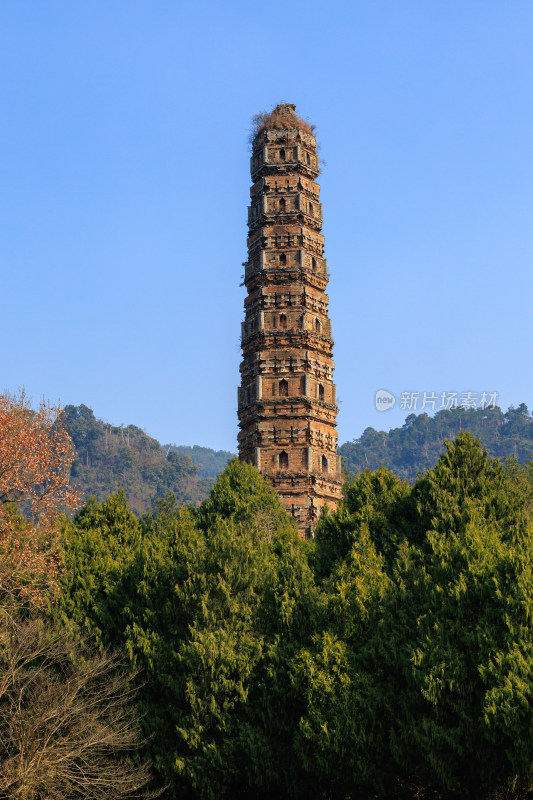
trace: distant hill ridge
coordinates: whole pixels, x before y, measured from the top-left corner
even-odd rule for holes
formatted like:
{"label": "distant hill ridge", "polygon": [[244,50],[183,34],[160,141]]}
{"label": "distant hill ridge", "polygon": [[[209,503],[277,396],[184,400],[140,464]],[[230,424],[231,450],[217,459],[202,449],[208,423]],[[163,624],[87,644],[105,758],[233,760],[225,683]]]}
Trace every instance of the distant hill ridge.
{"label": "distant hill ridge", "polygon": [[[162,445],[137,426],[114,426],[96,418],[92,410],[84,405],[77,406],[67,405],[63,417],[66,428],[75,443],[77,457],[73,464],[71,474],[80,487],[84,501],[91,494],[102,500],[120,487],[124,488],[130,507],[138,514],[151,512],[157,500],[170,492],[174,494],[179,502],[197,504],[207,497],[218,474],[233,456],[231,452],[203,447],[168,444]],[[383,464],[400,477],[413,482],[419,473],[434,465],[443,449],[445,439],[454,439],[460,430],[467,430],[480,438],[492,457],[515,457],[522,465],[533,458],[533,417],[524,403],[503,413],[500,408],[443,410],[431,417],[425,413],[408,415],[403,426],[385,432],[368,427],[360,437],[338,447],[348,472],[358,473],[367,468],[374,470]]]}
{"label": "distant hill ridge", "polygon": [[179,447],[175,445],[162,445],[135,425],[114,426],[94,417],[93,410],[82,404],[78,406],[69,405],[65,407],[63,418],[65,426],[75,445],[77,456],[72,466],[71,477],[79,485],[83,501],[93,494],[100,502],[120,488],[124,489],[130,508],[138,515],[151,512],[158,498],[162,498],[171,491],[181,503],[198,504],[208,496],[218,473],[226,464],[233,454],[201,447]]}
{"label": "distant hill ridge", "polygon": [[398,476],[413,483],[419,473],[434,466],[443,448],[445,439],[454,439],[461,430],[467,430],[480,439],[492,457],[514,457],[522,464],[533,458],[533,419],[524,403],[515,408],[511,406],[505,413],[498,407],[482,409],[471,409],[459,408],[439,411],[432,417],[424,413],[408,415],[403,426],[389,431],[378,431],[371,427],[367,428],[357,440],[343,444],[338,450],[348,471],[358,473],[367,468],[374,470],[383,464]]}
{"label": "distant hill ridge", "polygon": [[182,456],[189,457],[194,465],[198,466],[198,475],[202,478],[216,478],[217,474],[224,469],[228,461],[236,454],[223,450],[216,451],[212,449],[196,445],[192,446],[184,446],[173,444],[162,446],[166,449],[168,448]]}

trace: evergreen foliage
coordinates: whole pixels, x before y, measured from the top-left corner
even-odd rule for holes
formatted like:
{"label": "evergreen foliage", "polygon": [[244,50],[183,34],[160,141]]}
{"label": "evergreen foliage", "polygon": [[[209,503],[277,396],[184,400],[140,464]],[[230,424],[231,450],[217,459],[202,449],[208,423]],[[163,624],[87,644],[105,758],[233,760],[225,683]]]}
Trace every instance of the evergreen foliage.
{"label": "evergreen foliage", "polygon": [[[338,729],[343,718],[326,691],[319,704],[321,731],[335,729],[339,752],[357,754],[361,741],[377,745],[363,751],[379,773],[369,777],[371,786],[391,797],[400,788],[412,797],[415,789],[424,797],[488,798],[510,786],[518,787],[516,797],[527,797],[533,753],[533,669],[532,584],[533,540],[526,499],[514,474],[489,456],[469,434],[463,431],[406,497],[403,493],[384,506],[385,523],[372,531],[367,519],[357,520],[352,549],[347,557],[339,557],[326,581],[331,616],[320,641],[329,636],[342,656],[343,681],[331,685],[357,687],[359,724],[349,726],[354,714],[345,716],[345,728]],[[361,477],[347,486],[346,499],[339,510],[339,533],[345,535],[348,502],[361,484]],[[353,779],[362,786],[369,776],[351,766]],[[332,539],[336,514],[322,521]],[[372,495],[366,517],[372,518]],[[361,499],[372,476],[367,474]],[[331,671],[333,659],[321,671]]]}
{"label": "evergreen foliage", "polygon": [[62,611],[100,645],[126,653],[139,674],[139,703],[149,755],[169,798],[281,798],[285,800],[379,800],[524,798],[533,795],[533,556],[531,467],[492,459],[469,433],[463,431],[412,488],[384,467],[350,478],[339,510],[323,514],[313,543],[300,541],[275,492],[253,467],[233,459],[219,476],[209,497],[197,510],[179,505],[172,494],[159,501],[153,514],[136,519],[121,492],[100,503],[92,499],[73,521],[65,521]]}
{"label": "evergreen foliage", "polygon": [[[287,668],[300,640],[310,633],[308,607],[313,598],[313,582],[303,546],[289,517],[281,507],[277,495],[253,467],[233,460],[218,480],[209,499],[196,512],[178,505],[171,496],[160,503],[156,515],[138,522],[127,510],[123,493],[110,498],[102,504],[91,502],[65,530],[64,612],[84,628],[91,623],[98,643],[127,651],[143,679],[140,704],[155,766],[172,791],[212,798],[229,795],[242,784],[265,790],[274,780],[289,784],[294,778],[289,754],[292,726],[286,722],[286,696],[291,689]],[[131,534],[127,542],[123,539],[129,523]]]}

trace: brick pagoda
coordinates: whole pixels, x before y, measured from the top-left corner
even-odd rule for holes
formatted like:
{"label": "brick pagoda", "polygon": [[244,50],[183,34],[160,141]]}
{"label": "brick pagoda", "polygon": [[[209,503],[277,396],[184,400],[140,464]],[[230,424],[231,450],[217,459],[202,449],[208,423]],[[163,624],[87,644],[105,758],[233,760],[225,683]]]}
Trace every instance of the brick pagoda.
{"label": "brick pagoda", "polygon": [[251,202],[248,213],[248,252],[244,280],[247,291],[242,337],[241,385],[238,392],[239,454],[241,459],[255,464],[278,492],[284,507],[294,516],[301,536],[309,536],[325,502],[335,509],[340,498],[342,482],[337,454],[336,391],[333,379],[331,324],[328,317],[327,264],[323,256],[322,215],[317,178],[319,170],[316,142],[311,127],[296,115],[294,105],[277,105],[272,114],[260,116],[253,140],[251,162]]}

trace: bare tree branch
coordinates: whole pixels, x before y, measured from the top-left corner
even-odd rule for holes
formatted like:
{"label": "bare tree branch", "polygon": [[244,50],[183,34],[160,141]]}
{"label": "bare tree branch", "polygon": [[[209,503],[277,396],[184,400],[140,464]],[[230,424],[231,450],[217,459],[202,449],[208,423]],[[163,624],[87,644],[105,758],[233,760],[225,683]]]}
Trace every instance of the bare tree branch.
{"label": "bare tree branch", "polygon": [[158,796],[160,792],[146,792],[150,776],[147,764],[134,765],[130,757],[141,747],[137,721],[132,711],[133,689],[132,676],[124,672],[117,658],[106,653],[97,655],[82,651],[72,652],[72,644],[63,630],[46,625],[42,620],[33,619],[20,622],[4,617],[0,624],[0,796],[25,800],[73,800],[131,800]]}

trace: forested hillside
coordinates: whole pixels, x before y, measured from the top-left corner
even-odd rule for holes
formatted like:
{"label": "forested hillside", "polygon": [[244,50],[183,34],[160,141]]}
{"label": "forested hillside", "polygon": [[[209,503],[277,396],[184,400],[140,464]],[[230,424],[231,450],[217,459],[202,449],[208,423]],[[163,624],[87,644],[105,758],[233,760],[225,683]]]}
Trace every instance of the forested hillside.
{"label": "forested hillside", "polygon": [[341,445],[338,451],[343,458],[346,469],[357,474],[367,468],[373,470],[384,465],[398,476],[413,482],[419,473],[433,467],[444,448],[444,439],[454,439],[461,430],[465,430],[480,438],[484,446],[492,457],[515,457],[521,464],[533,458],[533,418],[524,403],[516,408],[511,407],[504,413],[500,408],[472,409],[459,408],[439,411],[432,417],[424,413],[418,415],[410,414],[402,427],[393,429],[388,432],[367,428],[359,438]]}
{"label": "forested hillside", "polygon": [[[137,514],[151,512],[157,499],[173,492],[179,502],[197,504],[207,497],[218,471],[224,467],[231,453],[224,459],[221,454],[206,448],[181,448],[190,451],[201,460],[201,469],[193,463],[189,454],[180,452],[180,448],[168,445],[164,447],[135,425],[115,426],[95,418],[93,411],[85,405],[75,406],[69,405],[64,410],[63,419],[66,429],[74,443],[77,455],[71,469],[71,476],[80,488],[84,501],[93,494],[100,502],[120,488],[124,489],[130,508]],[[210,459],[216,466],[209,470]]]}
{"label": "forested hillside", "polygon": [[[84,499],[93,494],[100,501],[119,488],[124,488],[130,508],[139,514],[151,511],[157,498],[173,492],[179,502],[196,504],[206,499],[218,473],[223,470],[233,454],[228,451],[173,444],[162,445],[135,425],[115,426],[95,418],[92,410],[84,405],[77,406],[68,405],[63,416],[66,428],[75,443],[77,455],[70,474],[80,487]],[[443,410],[431,417],[425,413],[408,415],[403,426],[386,432],[367,428],[360,437],[338,447],[346,469],[352,473],[361,473],[365,468],[376,469],[383,464],[401,478],[414,482],[419,473],[433,467],[444,448],[444,439],[454,439],[462,429],[480,438],[492,457],[514,456],[521,464],[533,458],[533,419],[525,403],[504,412],[500,408]]]}

